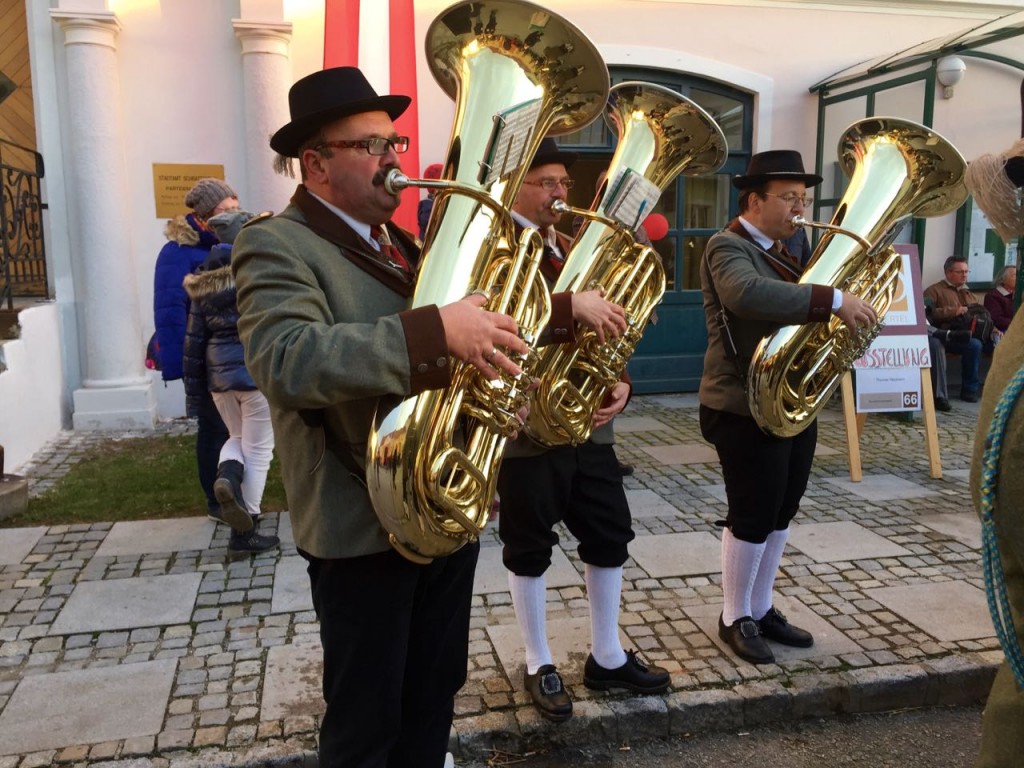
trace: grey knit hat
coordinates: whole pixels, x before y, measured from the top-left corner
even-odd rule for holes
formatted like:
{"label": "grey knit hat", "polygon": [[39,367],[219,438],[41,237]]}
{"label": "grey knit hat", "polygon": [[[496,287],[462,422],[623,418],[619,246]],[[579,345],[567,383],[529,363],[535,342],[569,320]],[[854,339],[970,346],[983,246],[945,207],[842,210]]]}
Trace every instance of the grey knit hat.
{"label": "grey knit hat", "polygon": [[226,198],[238,198],[237,194],[225,181],[214,178],[205,178],[198,181],[186,195],[184,199],[185,205],[192,210],[202,219],[206,219],[218,204]]}
{"label": "grey knit hat", "polygon": [[255,216],[255,214],[241,209],[236,209],[223,212],[209,218],[207,223],[217,236],[218,240],[222,243],[232,244],[243,225]]}

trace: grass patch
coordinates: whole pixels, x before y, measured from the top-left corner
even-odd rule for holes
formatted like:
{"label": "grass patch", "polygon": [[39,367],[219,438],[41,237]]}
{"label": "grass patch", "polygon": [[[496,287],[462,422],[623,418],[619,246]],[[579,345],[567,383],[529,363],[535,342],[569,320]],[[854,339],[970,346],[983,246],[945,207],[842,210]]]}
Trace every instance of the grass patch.
{"label": "grass patch", "polygon": [[[206,515],[206,501],[199,485],[195,456],[195,435],[170,436],[166,435],[106,442],[88,452],[48,491],[30,500],[26,512],[0,521],[0,528],[42,525],[150,520]],[[278,462],[275,456],[270,470],[262,503],[263,512],[281,511],[287,508]]]}

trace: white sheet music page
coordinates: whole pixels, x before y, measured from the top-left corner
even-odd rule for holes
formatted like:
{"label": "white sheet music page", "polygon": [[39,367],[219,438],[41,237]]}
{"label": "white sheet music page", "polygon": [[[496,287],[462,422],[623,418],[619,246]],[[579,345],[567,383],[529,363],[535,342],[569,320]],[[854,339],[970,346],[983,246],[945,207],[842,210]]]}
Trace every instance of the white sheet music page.
{"label": "white sheet music page", "polygon": [[637,172],[627,168],[618,174],[613,184],[612,192],[605,207],[606,215],[631,229],[636,229],[654,208],[660,198],[661,190],[653,183]]}
{"label": "white sheet music page", "polygon": [[481,170],[482,184],[489,186],[505,174],[517,168],[527,160],[523,155],[526,143],[531,137],[539,120],[542,103],[540,98],[524,102],[501,111],[495,117],[494,128],[486,156],[486,166]]}

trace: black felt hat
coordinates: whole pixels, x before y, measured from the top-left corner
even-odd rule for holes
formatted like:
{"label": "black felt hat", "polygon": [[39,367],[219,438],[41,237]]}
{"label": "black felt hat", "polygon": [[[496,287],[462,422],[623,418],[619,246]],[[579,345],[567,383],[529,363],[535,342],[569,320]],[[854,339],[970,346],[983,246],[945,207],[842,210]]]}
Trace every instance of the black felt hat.
{"label": "black felt hat", "polygon": [[578,157],[577,153],[565,151],[561,150],[553,138],[548,137],[543,139],[538,150],[534,156],[530,164],[530,170],[538,166],[558,163],[564,165],[566,169],[570,168]]}
{"label": "black felt hat", "polygon": [[289,105],[291,121],[275,133],[270,141],[271,149],[286,157],[298,157],[298,147],[326,123],[348,116],[373,111],[385,111],[393,120],[401,115],[411,103],[410,97],[393,95],[379,96],[359,69],[354,67],[337,67],[312,73],[293,84],[289,91]]}
{"label": "black felt hat", "polygon": [[752,156],[745,174],[735,176],[732,180],[733,186],[739,189],[747,189],[775,180],[788,180],[801,181],[807,186],[815,186],[822,182],[822,177],[814,174],[809,174],[805,172],[800,152],[792,150],[769,150]]}

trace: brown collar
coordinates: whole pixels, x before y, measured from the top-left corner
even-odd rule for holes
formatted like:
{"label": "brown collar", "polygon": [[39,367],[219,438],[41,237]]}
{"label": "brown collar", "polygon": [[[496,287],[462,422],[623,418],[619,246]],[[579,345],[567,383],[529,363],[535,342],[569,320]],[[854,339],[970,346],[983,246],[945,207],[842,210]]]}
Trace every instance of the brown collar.
{"label": "brown collar", "polygon": [[[375,251],[350,227],[308,191],[304,185],[299,185],[290,202],[302,212],[307,227],[323,238],[338,246],[343,257],[400,295],[411,298],[415,287],[415,274],[411,275],[392,267],[382,259],[381,254]],[[415,269],[419,254],[412,236],[397,226],[390,224],[386,227],[393,242]]]}

